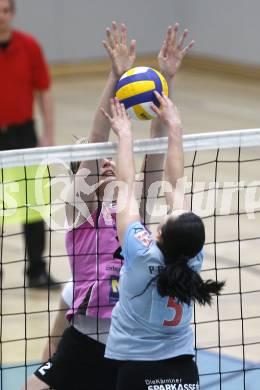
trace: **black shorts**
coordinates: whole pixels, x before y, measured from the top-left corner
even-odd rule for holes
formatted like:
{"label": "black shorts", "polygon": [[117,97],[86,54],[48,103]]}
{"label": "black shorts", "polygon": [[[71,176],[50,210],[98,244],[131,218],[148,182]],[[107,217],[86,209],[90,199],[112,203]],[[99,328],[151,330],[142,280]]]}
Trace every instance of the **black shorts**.
{"label": "black shorts", "polygon": [[122,364],[119,369],[116,390],[199,390],[199,378],[197,366],[193,359],[193,356],[185,355],[174,358],[161,361],[129,361]]}
{"label": "black shorts", "polygon": [[65,330],[56,352],[49,361],[42,365],[34,374],[42,381],[52,388],[56,390],[115,390],[116,385],[118,362],[104,358],[105,345],[96,341],[81,333],[72,326]]}
{"label": "black shorts", "polygon": [[38,143],[35,128],[35,124],[33,120],[31,120],[19,125],[11,126],[7,130],[3,131],[0,130],[0,151],[7,150],[19,149],[32,148],[36,147]]}

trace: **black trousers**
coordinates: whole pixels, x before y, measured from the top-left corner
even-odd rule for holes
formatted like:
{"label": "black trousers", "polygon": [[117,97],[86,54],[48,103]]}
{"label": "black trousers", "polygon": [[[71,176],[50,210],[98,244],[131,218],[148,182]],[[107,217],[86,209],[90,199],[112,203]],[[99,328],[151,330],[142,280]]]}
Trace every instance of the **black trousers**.
{"label": "black trousers", "polygon": [[[28,277],[36,277],[45,271],[45,263],[42,258],[43,251],[44,251],[45,244],[44,221],[39,221],[37,222],[24,225],[24,233],[27,257],[28,255],[29,264],[27,270]],[[12,126],[6,129],[0,130],[0,151],[9,150],[32,148],[37,146],[37,138],[35,128],[34,121],[29,121],[23,124]]]}

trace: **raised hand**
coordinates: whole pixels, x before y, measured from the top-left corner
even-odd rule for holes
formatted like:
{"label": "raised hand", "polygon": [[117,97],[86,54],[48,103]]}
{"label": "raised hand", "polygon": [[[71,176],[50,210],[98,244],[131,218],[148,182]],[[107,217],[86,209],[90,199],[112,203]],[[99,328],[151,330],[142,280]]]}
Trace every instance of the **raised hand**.
{"label": "raised hand", "polygon": [[104,115],[109,121],[112,129],[117,136],[122,136],[131,134],[132,123],[127,113],[126,112],[124,104],[120,103],[118,99],[114,98],[115,99],[111,99],[111,117],[102,107],[101,110]]}
{"label": "raised hand", "polygon": [[159,66],[161,71],[167,79],[173,78],[177,72],[181,65],[182,61],[184,57],[187,53],[193,46],[195,42],[192,40],[188,45],[184,45],[186,39],[188,35],[188,31],[186,28],[178,41],[177,37],[179,29],[179,23],[177,23],[173,26],[169,26],[166,36],[158,56],[158,60]]}
{"label": "raised hand", "polygon": [[116,22],[112,22],[112,29],[108,28],[106,30],[107,39],[102,42],[109,55],[111,59],[112,65],[112,70],[114,74],[117,78],[121,77],[123,73],[130,69],[133,65],[136,57],[136,41],[132,39],[129,48],[127,42],[127,30],[125,25],[123,23],[119,28]]}
{"label": "raised hand", "polygon": [[160,95],[156,90],[155,92],[156,98],[157,98],[161,105],[159,109],[155,104],[151,105],[152,110],[153,110],[161,121],[163,123],[168,127],[176,127],[180,128],[182,127],[180,115],[178,110],[174,103],[164,94]]}

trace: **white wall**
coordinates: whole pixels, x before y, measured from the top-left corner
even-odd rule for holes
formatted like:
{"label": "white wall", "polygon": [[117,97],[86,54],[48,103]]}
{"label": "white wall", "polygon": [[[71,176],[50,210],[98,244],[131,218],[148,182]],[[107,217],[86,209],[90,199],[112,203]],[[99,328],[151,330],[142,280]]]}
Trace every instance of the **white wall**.
{"label": "white wall", "polygon": [[101,43],[105,36],[105,28],[110,25],[112,20],[122,21],[127,23],[130,36],[138,40],[138,48],[139,52],[153,52],[157,49],[162,39],[165,27],[174,19],[174,8],[172,0],[164,0],[164,9],[161,13],[161,5],[159,1],[155,0],[144,1],[132,0],[131,1],[125,0],[17,0],[18,6],[16,22],[17,27],[33,33],[40,39],[50,60],[55,61],[77,60],[104,56],[104,50]]}
{"label": "white wall", "polygon": [[139,53],[148,53],[157,51],[167,26],[177,20],[190,29],[196,42],[196,46],[193,52],[197,54],[234,61],[260,65],[260,48],[258,42],[260,35],[260,0],[254,0],[160,0],[30,0],[17,0],[18,10],[15,26],[32,33],[39,38],[43,45],[50,61],[73,61],[104,56],[104,50],[101,44],[106,26],[110,25],[112,20],[123,21],[127,23],[130,36],[137,39]]}
{"label": "white wall", "polygon": [[193,36],[196,41],[196,45],[194,48],[194,53],[206,56],[215,57],[232,61],[260,65],[260,46],[259,42],[260,32],[260,0],[254,0],[181,0],[182,4],[180,11],[180,20],[186,24],[192,32]]}

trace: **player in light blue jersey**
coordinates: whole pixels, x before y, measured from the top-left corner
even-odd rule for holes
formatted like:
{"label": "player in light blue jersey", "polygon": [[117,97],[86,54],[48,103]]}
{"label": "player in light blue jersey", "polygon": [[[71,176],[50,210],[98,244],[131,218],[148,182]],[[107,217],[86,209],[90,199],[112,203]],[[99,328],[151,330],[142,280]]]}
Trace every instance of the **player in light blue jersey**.
{"label": "player in light blue jersey", "polygon": [[184,198],[180,180],[184,173],[184,166],[181,122],[177,109],[170,99],[155,93],[161,104],[160,111],[155,105],[151,106],[168,130],[168,148],[165,167],[166,180],[172,189],[167,188],[166,199],[169,211],[158,227],[157,237],[153,238],[140,221],[140,215],[134,192],[135,169],[133,153],[133,140],[130,120],[123,105],[116,99],[111,102],[111,116],[103,110],[105,116],[110,120],[111,126],[118,137],[119,143],[117,159],[117,180],[121,182],[118,197],[117,229],[125,260],[120,276],[119,300],[112,314],[112,323],[107,343],[105,357],[119,361],[119,371],[116,390],[199,390],[198,370],[194,361],[193,334],[190,323],[192,315],[192,304],[195,300],[200,304],[211,304],[212,294],[218,294],[225,283],[209,280],[203,281],[199,274],[202,265],[205,234],[204,225],[200,217],[191,212]]}

